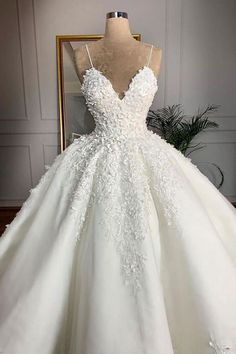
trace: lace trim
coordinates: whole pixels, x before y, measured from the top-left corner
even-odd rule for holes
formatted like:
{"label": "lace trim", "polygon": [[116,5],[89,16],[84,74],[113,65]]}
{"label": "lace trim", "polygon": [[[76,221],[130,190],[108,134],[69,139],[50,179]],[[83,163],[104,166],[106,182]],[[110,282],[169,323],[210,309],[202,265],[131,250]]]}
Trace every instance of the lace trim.
{"label": "lace trim", "polygon": [[[212,348],[212,350],[208,353],[211,354],[234,354],[233,349],[230,345],[223,344],[219,344],[217,340],[216,342],[216,338],[215,340],[211,334],[209,341],[208,342],[208,347]],[[174,354],[181,354],[178,350],[176,345],[173,346]]]}
{"label": "lace trim", "polygon": [[209,341],[209,345],[214,351],[211,353],[218,354],[233,354],[233,348],[229,345],[223,344],[219,344],[213,336],[211,336]]}

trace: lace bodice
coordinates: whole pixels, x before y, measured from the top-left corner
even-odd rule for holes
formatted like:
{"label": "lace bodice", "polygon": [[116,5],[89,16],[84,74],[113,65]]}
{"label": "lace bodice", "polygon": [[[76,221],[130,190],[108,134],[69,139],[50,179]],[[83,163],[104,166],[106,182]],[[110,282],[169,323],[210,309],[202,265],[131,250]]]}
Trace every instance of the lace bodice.
{"label": "lace bodice", "polygon": [[149,109],[153,101],[154,96],[158,88],[157,79],[153,71],[149,66],[153,46],[152,46],[147,64],[140,68],[132,78],[126,91],[124,91],[124,95],[121,99],[118,93],[114,90],[110,81],[103,75],[101,71],[97,69],[93,66],[87,45],[86,46],[90,60],[91,68],[87,69],[84,75],[81,90],[85,98],[88,109],[94,117],[96,125],[95,133],[105,137],[122,139],[124,137],[128,137],[142,135],[147,132],[146,121],[146,117]]}

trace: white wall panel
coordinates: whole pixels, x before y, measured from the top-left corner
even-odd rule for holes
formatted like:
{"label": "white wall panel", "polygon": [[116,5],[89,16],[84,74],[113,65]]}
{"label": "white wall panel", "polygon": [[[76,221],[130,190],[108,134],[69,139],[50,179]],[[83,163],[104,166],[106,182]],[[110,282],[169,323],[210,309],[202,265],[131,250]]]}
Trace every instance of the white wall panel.
{"label": "white wall panel", "polygon": [[5,201],[11,200],[12,201],[20,200],[24,200],[28,193],[28,191],[32,186],[31,164],[30,151],[30,146],[25,145],[12,145],[0,146],[0,164],[1,168],[0,177],[0,200]]}
{"label": "white wall panel", "polygon": [[19,17],[18,4],[16,0],[9,0],[11,1],[2,2],[1,6],[0,17],[1,28],[0,35],[1,50],[0,61],[0,120],[23,120],[27,119],[27,110],[25,96],[25,88],[22,56],[21,37],[19,21]]}
{"label": "white wall panel", "polygon": [[189,113],[195,110],[197,105],[206,105],[209,103],[220,104],[221,108],[219,114],[227,116],[232,116],[236,117],[235,96],[236,92],[236,44],[235,40],[236,28],[235,20],[236,4],[235,0],[230,0],[226,3],[219,0],[210,1],[182,0],[184,3],[183,9],[182,36],[183,40],[182,67],[182,80],[180,98]]}

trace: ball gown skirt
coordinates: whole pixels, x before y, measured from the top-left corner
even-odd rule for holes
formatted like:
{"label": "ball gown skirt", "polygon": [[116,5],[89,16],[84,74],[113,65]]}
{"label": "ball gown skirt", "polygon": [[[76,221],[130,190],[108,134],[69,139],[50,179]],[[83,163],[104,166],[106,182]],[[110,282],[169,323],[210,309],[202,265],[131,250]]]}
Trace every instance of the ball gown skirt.
{"label": "ball gown skirt", "polygon": [[96,124],[95,130],[78,138],[57,157],[36,186],[0,239],[0,354],[227,354],[236,354],[236,211],[230,203],[200,171],[191,161],[163,139],[146,128],[145,119],[158,87],[154,72],[145,65],[133,78],[123,98],[119,98],[108,79],[98,70],[93,67],[86,70],[82,87],[87,106],[94,117]]}

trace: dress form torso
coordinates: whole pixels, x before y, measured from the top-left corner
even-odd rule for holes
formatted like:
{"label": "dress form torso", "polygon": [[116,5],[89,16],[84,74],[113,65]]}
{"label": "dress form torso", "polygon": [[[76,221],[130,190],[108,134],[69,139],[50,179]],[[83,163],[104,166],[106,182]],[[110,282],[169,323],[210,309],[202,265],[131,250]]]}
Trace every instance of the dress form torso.
{"label": "dress form torso", "polygon": [[[126,89],[121,92],[120,93],[115,90],[113,86],[111,81],[100,71],[101,75],[105,77],[110,83],[114,91],[121,99],[124,98],[125,93],[127,92],[129,88],[131,83],[139,71],[146,67],[149,67],[152,54],[153,49],[153,45],[151,45],[151,47],[147,61],[145,65],[144,65],[136,71],[132,77],[131,77]],[[93,68],[96,70],[98,70],[94,67],[93,62],[87,44],[85,45],[87,52],[91,68]],[[84,78],[84,75],[83,76]]]}
{"label": "dress form torso", "polygon": [[104,38],[88,46],[86,45],[75,50],[74,55],[75,65],[78,76],[81,83],[83,82],[83,76],[88,67],[94,66],[97,69],[101,71],[110,82],[117,93],[122,97],[123,92],[127,90],[130,82],[132,78],[139,69],[144,66],[147,65],[151,67],[156,77],[158,77],[161,65],[162,49],[146,43],[141,43],[133,38],[124,44],[121,43],[117,44],[111,40],[107,40]]}

